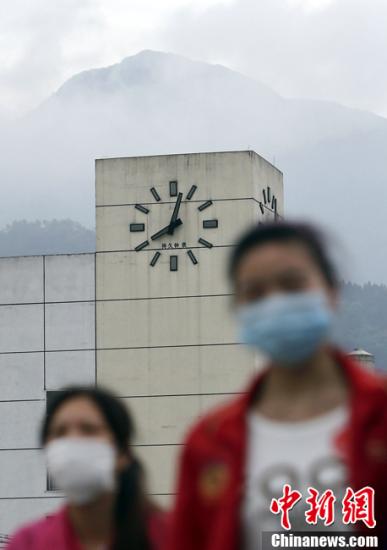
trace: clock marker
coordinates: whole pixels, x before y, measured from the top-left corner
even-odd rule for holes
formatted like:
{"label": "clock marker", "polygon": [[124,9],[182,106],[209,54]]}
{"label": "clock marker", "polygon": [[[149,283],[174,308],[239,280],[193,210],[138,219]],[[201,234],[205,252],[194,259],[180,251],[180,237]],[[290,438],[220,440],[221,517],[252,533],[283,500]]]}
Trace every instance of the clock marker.
{"label": "clock marker", "polygon": [[198,261],[194,254],[191,250],[188,250],[187,253],[189,257],[194,265],[198,264]]}
{"label": "clock marker", "polygon": [[198,209],[199,211],[203,211],[204,210],[213,204],[212,200],[209,200],[199,206]]}
{"label": "clock marker", "polygon": [[150,190],[154,198],[157,202],[160,202],[161,201],[161,197],[159,195],[157,191],[153,186]]}
{"label": "clock marker", "polygon": [[218,221],[217,219],[214,219],[210,220],[204,220],[203,223],[203,228],[206,229],[218,228]]}
{"label": "clock marker", "polygon": [[191,200],[194,194],[197,189],[197,186],[196,185],[192,185],[192,186],[188,193],[186,198],[187,200]]}
{"label": "clock marker", "polygon": [[266,205],[267,201],[266,194],[266,190],[264,189],[263,188],[262,193],[264,198],[264,202]]}
{"label": "clock marker", "polygon": [[135,207],[138,210],[146,214],[150,213],[149,212],[149,209],[140,204],[136,204]]}
{"label": "clock marker", "polygon": [[170,197],[176,197],[178,193],[178,182],[176,181],[170,181],[169,184],[170,193]]}
{"label": "clock marker", "polygon": [[139,245],[135,248],[135,251],[140,251],[149,245],[149,241],[147,241],[149,240],[145,241]]}
{"label": "clock marker", "polygon": [[269,186],[267,188],[267,197],[269,204],[271,201],[271,190]]}
{"label": "clock marker", "polygon": [[213,246],[213,244],[209,242],[202,238],[201,237],[198,241],[199,243],[208,248],[212,248]]}
{"label": "clock marker", "polygon": [[132,223],[129,225],[130,231],[131,232],[141,232],[145,231],[145,224],[141,223]]}
{"label": "clock marker", "polygon": [[262,214],[263,214],[265,213],[264,208],[262,202],[259,202],[259,206]]}
{"label": "clock marker", "polygon": [[150,264],[153,268],[156,264],[158,260],[161,255],[161,253],[160,252],[156,252],[152,259],[150,263]]}
{"label": "clock marker", "polygon": [[274,194],[272,198],[271,205],[272,209],[276,208],[275,207],[275,199],[276,201]]}
{"label": "clock marker", "polygon": [[178,256],[173,256],[175,255],[171,256],[170,257],[170,271],[174,271],[172,272],[178,271]]}

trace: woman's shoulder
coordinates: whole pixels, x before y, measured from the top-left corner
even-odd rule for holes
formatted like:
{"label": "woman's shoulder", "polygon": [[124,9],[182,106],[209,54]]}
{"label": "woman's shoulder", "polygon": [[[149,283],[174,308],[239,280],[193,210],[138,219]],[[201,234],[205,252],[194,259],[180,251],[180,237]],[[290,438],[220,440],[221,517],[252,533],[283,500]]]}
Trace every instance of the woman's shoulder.
{"label": "woman's shoulder", "polygon": [[63,509],[58,510],[58,511],[37,520],[29,523],[19,529],[12,535],[8,544],[5,550],[40,550],[44,547],[51,547],[60,550],[61,546],[61,540],[63,531],[64,515],[65,513]]}

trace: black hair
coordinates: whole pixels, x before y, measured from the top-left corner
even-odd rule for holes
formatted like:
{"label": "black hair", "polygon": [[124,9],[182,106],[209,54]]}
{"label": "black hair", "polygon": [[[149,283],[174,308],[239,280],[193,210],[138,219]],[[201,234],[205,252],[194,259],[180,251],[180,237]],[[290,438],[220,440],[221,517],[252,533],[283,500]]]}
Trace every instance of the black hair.
{"label": "black hair", "polygon": [[308,223],[281,221],[274,222],[262,223],[254,227],[244,234],[235,247],[230,258],[229,269],[229,275],[232,281],[235,281],[236,272],[242,260],[251,250],[267,244],[276,243],[287,243],[294,242],[303,245],[331,288],[337,288],[339,284],[338,276],[334,265],[327,252],[327,248],[324,237],[318,229]]}
{"label": "black hair", "polygon": [[[141,464],[132,456],[130,464],[120,475],[118,491],[115,507],[115,538],[113,550],[150,550],[150,545],[147,534],[146,517],[146,501],[143,484],[143,473]],[[52,420],[59,407],[66,402],[75,398],[83,397],[93,402],[101,412],[112,432],[117,447],[120,451],[129,455],[129,447],[133,439],[135,431],[133,422],[128,411],[121,401],[108,391],[100,388],[76,386],[65,389],[57,393],[54,398],[49,400],[47,404],[47,413],[43,421],[41,429],[41,443],[43,447],[47,441]]]}

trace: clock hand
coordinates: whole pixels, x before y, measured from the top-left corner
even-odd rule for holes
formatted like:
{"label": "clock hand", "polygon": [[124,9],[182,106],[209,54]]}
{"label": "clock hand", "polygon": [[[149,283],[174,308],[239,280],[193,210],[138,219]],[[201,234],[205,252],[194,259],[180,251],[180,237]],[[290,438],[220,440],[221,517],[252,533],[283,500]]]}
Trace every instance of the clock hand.
{"label": "clock hand", "polygon": [[170,222],[170,225],[168,233],[171,235],[173,234],[175,228],[174,223],[176,222],[181,203],[183,195],[183,193],[179,193]]}
{"label": "clock hand", "polygon": [[[164,235],[170,232],[171,224],[170,224],[160,230],[158,232],[151,236],[151,240],[155,240]],[[180,218],[173,222],[172,227],[172,233],[174,229],[179,226],[183,223],[181,219]]]}

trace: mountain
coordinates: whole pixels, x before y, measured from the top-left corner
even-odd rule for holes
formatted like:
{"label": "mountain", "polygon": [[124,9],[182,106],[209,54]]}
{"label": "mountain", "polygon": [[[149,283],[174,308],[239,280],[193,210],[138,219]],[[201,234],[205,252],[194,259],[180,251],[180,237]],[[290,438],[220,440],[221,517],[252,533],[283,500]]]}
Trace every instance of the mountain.
{"label": "mountain", "polygon": [[328,102],[283,98],[261,83],[221,66],[192,61],[172,54],[144,51],[110,67],[86,71],[74,76],[40,106],[10,127],[0,129],[1,218],[4,225],[16,219],[71,218],[89,227],[94,225],[94,159],[102,157],[206,151],[253,149],[277,165],[284,173],[286,214],[315,220],[329,227],[344,243],[336,251],[344,278],[357,282],[387,282],[387,232],[384,227],[387,198],[387,119]]}
{"label": "mountain", "polygon": [[96,238],[94,230],[85,228],[80,224],[71,220],[57,220],[28,222],[25,220],[13,222],[0,231],[0,257],[51,254],[69,254],[91,252],[95,251]]}

